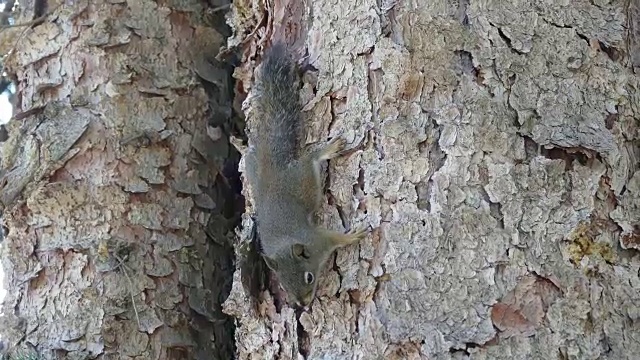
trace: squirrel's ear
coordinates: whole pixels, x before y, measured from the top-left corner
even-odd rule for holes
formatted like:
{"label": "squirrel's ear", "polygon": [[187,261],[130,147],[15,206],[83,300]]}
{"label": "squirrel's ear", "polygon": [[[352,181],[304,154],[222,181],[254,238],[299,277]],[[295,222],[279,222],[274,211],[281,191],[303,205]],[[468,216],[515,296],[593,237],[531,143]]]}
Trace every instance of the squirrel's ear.
{"label": "squirrel's ear", "polygon": [[268,267],[273,271],[277,271],[278,269],[278,263],[274,260],[265,256],[263,256],[263,258]]}
{"label": "squirrel's ear", "polygon": [[293,245],[292,246],[292,254],[296,257],[300,258],[309,259],[310,255],[308,249],[302,244],[295,244]]}

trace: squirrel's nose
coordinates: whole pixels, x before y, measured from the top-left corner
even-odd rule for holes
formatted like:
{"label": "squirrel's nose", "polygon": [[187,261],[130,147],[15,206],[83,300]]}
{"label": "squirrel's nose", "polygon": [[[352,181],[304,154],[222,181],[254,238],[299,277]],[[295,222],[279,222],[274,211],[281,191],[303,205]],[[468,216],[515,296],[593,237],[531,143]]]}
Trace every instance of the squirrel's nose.
{"label": "squirrel's nose", "polygon": [[310,304],[313,298],[309,295],[301,297],[300,296],[297,300],[296,298],[296,304],[297,306],[305,309],[306,310],[308,310]]}

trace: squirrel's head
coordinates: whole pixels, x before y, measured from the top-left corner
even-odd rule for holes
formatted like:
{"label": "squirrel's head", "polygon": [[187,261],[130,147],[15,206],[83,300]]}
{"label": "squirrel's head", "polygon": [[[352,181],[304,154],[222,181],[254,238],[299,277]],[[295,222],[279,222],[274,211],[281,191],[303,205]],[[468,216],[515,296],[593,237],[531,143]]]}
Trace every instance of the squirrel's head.
{"label": "squirrel's head", "polygon": [[274,257],[263,256],[268,267],[275,272],[279,282],[287,293],[290,299],[298,306],[307,306],[314,300],[318,279],[318,275],[322,262],[317,255],[312,252],[310,248],[302,244],[292,244],[289,251],[282,256]]}

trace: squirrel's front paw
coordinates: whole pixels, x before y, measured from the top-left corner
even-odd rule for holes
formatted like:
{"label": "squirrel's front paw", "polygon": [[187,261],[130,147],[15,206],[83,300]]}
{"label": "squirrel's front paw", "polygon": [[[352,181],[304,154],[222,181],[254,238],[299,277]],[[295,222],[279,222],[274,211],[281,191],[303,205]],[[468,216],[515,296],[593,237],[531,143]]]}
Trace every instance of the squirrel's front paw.
{"label": "squirrel's front paw", "polygon": [[368,232],[366,229],[351,229],[349,232],[339,235],[339,239],[338,243],[339,243],[344,246],[357,243],[358,242],[363,239],[364,239]]}
{"label": "squirrel's front paw", "polygon": [[330,230],[320,229],[320,230],[324,237],[330,241],[330,243],[337,247],[341,247],[356,243],[361,240],[364,239],[368,232],[364,229],[354,230],[344,233],[337,232]]}

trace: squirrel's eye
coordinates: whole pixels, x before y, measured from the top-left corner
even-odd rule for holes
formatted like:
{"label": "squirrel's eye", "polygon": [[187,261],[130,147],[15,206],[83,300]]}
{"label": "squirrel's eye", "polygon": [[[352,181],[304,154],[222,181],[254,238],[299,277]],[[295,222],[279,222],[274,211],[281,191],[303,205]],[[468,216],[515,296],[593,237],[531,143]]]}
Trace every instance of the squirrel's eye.
{"label": "squirrel's eye", "polygon": [[309,272],[305,272],[304,276],[305,278],[305,282],[308,284],[312,284],[314,281],[314,276],[313,274]]}

